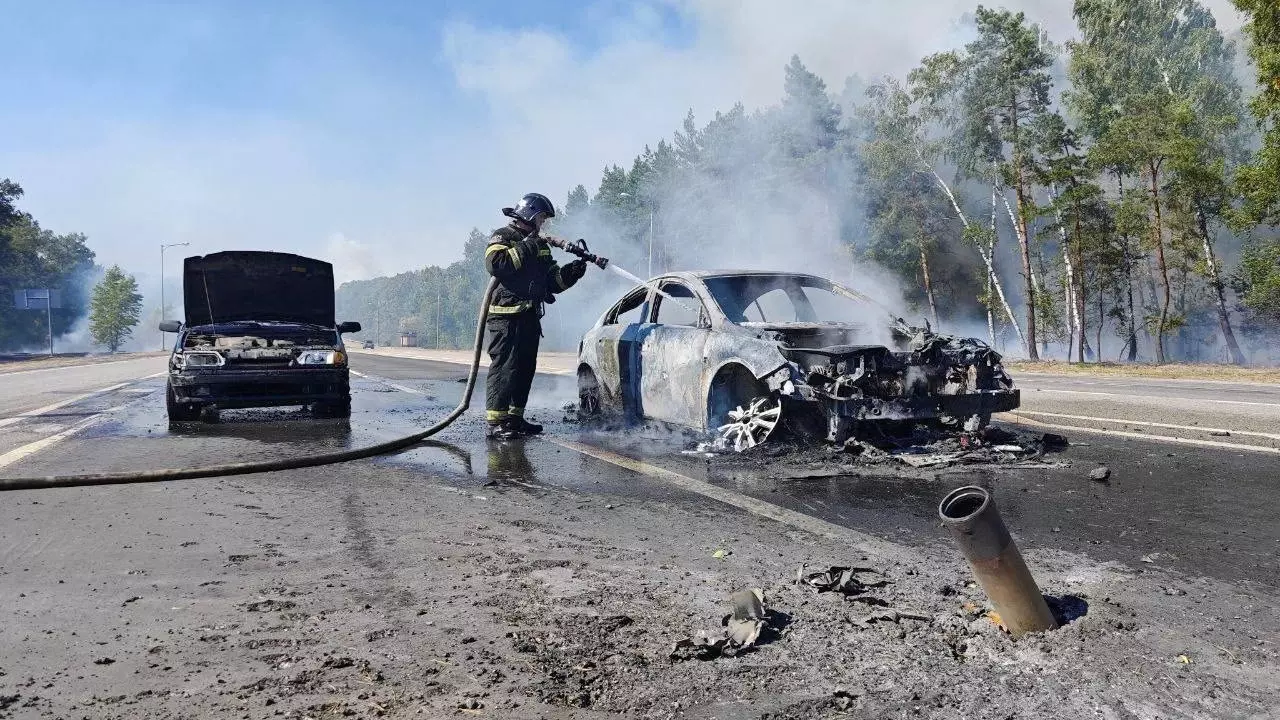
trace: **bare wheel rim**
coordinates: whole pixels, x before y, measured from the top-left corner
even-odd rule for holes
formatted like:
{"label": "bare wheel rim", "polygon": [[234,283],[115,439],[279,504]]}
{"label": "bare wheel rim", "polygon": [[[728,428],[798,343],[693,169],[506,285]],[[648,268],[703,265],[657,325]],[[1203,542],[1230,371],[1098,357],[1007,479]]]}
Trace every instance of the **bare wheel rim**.
{"label": "bare wheel rim", "polygon": [[716,430],[727,446],[738,452],[754,447],[764,442],[771,436],[781,420],[781,401],[773,396],[764,396],[752,400],[745,409],[741,405],[729,411],[727,415],[729,421]]}

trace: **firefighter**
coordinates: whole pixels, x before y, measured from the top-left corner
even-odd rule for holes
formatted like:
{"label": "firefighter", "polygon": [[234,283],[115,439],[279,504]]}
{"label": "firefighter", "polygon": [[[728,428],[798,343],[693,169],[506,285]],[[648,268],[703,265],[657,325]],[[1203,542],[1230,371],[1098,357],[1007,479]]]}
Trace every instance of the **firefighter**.
{"label": "firefighter", "polygon": [[571,287],[586,273],[586,261],[580,259],[561,267],[552,259],[550,246],[539,233],[544,223],[555,215],[553,204],[543,194],[531,193],[521,198],[515,208],[502,208],[511,223],[493,233],[485,252],[485,268],[498,281],[489,310],[487,323],[490,363],[487,379],[486,417],[489,438],[510,439],[540,433],[543,428],[523,417],[535,373],[544,304],[555,303],[555,295]]}

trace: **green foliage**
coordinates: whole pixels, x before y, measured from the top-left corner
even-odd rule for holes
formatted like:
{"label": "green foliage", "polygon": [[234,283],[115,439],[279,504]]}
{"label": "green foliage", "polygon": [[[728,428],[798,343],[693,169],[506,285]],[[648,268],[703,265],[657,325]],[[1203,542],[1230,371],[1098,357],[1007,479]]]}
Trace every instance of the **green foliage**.
{"label": "green foliage", "polygon": [[113,264],[94,288],[91,301],[90,332],[95,343],[106,347],[114,354],[129,337],[139,321],[142,302],[135,279],[123,272],[119,266]]}
{"label": "green foliage", "polygon": [[[1253,16],[1249,31],[1263,91],[1251,106],[1268,134],[1252,164],[1242,168],[1249,137],[1233,45],[1218,30],[1213,16],[1197,0],[1075,0],[1080,41],[1069,44],[1068,76],[1059,115],[1052,81],[1058,49],[1021,14],[978,6],[972,17],[974,39],[961,48],[928,56],[907,76],[870,83],[851,76],[837,96],[795,56],[782,69],[781,102],[749,112],[739,103],[701,122],[689,111],[672,133],[626,162],[609,163],[595,184],[576,185],[568,194],[550,232],[569,238],[583,237],[618,265],[643,275],[652,245],[654,272],[705,267],[766,267],[791,253],[805,258],[813,272],[837,276],[846,264],[876,264],[898,280],[912,311],[926,313],[930,296],[945,319],[976,319],[988,306],[1007,316],[977,251],[991,248],[1002,290],[1018,279],[1022,292],[1005,294],[1010,303],[1022,302],[1050,341],[1062,341],[1077,315],[1093,348],[1118,335],[1127,352],[1161,356],[1168,339],[1171,358],[1195,358],[1218,327],[1215,306],[1244,312],[1252,329],[1274,315],[1274,247],[1257,240],[1235,273],[1214,258],[1218,242],[1234,256],[1233,232],[1255,231],[1258,219],[1280,220],[1280,11],[1271,0],[1235,0]],[[364,322],[367,336],[389,344],[401,328],[418,330],[421,345],[468,346],[479,296],[486,280],[480,260],[487,235],[476,230],[459,262],[340,287],[339,314]],[[550,309],[545,325],[547,347],[575,348],[580,327],[620,291],[615,280],[593,272]],[[992,186],[1015,201],[1021,269],[1011,270],[1010,228],[1000,203],[995,231],[989,221]],[[1219,279],[1229,275],[1241,303],[1227,297]],[[1068,264],[1076,295],[1066,304]],[[805,255],[820,240],[826,255]]]}
{"label": "green foliage", "polygon": [[859,108],[857,119],[864,137],[858,151],[860,191],[863,196],[869,236],[864,255],[900,278],[908,299],[919,312],[930,307],[929,293],[934,294],[933,303],[953,310],[972,304],[973,267],[957,258],[953,251],[963,229],[920,156],[923,139],[923,119],[914,111],[911,97],[898,81],[889,78],[866,89],[867,102]]}
{"label": "green foliage", "polygon": [[1280,5],[1273,0],[1233,0],[1234,4],[1250,18],[1244,29],[1251,42],[1249,54],[1257,70],[1259,93],[1253,98],[1250,107],[1264,133],[1261,148],[1253,162],[1241,170],[1237,178],[1238,189],[1244,199],[1237,225],[1264,222],[1280,225]]}
{"label": "green foliage", "polygon": [[1260,327],[1273,331],[1280,331],[1280,239],[1254,241],[1245,247],[1238,268],[1231,278],[1232,287],[1239,295],[1251,321]]}
{"label": "green foliage", "polygon": [[396,345],[400,331],[418,332],[418,346],[450,348],[470,347],[473,342],[478,308],[488,277],[484,269],[483,258],[489,235],[473,228],[463,245],[463,258],[445,267],[433,266],[392,276],[345,283],[336,290],[336,309],[339,320],[354,320],[362,323],[362,332],[352,336],[356,340],[370,339],[379,345]]}
{"label": "green foliage", "polygon": [[94,253],[87,248],[85,236],[80,234],[57,234],[41,228],[34,218],[18,209],[17,202],[22,197],[22,189],[17,183],[0,178],[0,350],[16,350],[43,346],[48,331],[46,313],[14,309],[13,304],[14,291],[24,289],[52,289],[61,291],[64,308],[52,310],[53,334],[57,336],[70,330],[86,312],[87,300],[84,287],[93,267]]}

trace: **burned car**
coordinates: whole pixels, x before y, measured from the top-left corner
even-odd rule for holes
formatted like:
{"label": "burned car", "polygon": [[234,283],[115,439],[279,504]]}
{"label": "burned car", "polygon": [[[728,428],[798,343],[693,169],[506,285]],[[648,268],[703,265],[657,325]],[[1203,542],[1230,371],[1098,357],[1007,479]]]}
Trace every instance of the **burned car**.
{"label": "burned car", "polygon": [[350,415],[350,388],[347,355],[341,334],[360,331],[359,322],[336,323],[333,269],[330,263],[291,254],[255,251],[230,251],[185,258],[183,275],[185,323],[161,322],[161,331],[179,333],[170,357],[166,405],[170,421],[216,418],[218,409],[306,405],[318,416],[345,417]]}
{"label": "burned car", "polygon": [[974,432],[988,424],[991,414],[1018,408],[1019,394],[1001,364],[1001,356],[980,340],[934,333],[927,325],[920,329],[890,315],[864,295],[820,277],[802,274],[739,271],[672,273],[633,289],[602,315],[580,344],[578,374],[580,409],[587,415],[617,411],[631,418],[653,419],[719,434],[727,446],[739,451],[759,444],[781,428],[839,443],[866,432],[915,423],[931,423]]}

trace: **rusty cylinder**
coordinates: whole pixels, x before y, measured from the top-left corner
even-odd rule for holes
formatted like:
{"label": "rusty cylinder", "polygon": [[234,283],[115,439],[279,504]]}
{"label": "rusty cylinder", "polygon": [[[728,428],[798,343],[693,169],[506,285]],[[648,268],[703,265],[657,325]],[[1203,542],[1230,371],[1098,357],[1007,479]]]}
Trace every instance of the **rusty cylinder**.
{"label": "rusty cylinder", "polygon": [[990,493],[981,487],[967,486],[952,491],[940,502],[939,515],[944,525],[948,528],[974,572],[978,582],[990,600],[1003,625],[1015,637],[1031,632],[1055,629],[1057,623],[1002,519]]}

